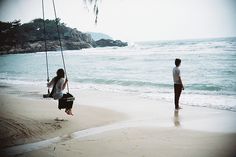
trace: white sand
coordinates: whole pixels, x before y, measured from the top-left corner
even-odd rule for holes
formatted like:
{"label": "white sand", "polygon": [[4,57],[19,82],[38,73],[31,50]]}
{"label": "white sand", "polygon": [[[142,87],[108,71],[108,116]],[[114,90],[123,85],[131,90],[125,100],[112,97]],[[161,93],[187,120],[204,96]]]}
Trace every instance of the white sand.
{"label": "white sand", "polygon": [[1,106],[0,115],[1,122],[0,137],[0,146],[3,147],[19,144],[21,144],[43,140],[45,139],[72,133],[79,130],[86,129],[91,127],[103,125],[112,123],[120,120],[124,120],[126,116],[123,114],[112,111],[107,109],[87,106],[80,106],[75,102],[73,108],[74,116],[68,116],[64,111],[57,108],[57,101],[53,100],[47,100],[43,99],[39,100],[27,99],[23,97],[20,98],[16,96],[8,95],[0,95],[0,108]]}
{"label": "white sand", "polygon": [[[74,108],[75,117],[68,117],[63,111],[57,110],[57,102],[39,99],[27,99],[24,97],[19,98],[11,95],[5,95],[1,96],[1,126],[5,126],[1,134],[1,145],[6,146],[43,140],[55,137],[63,137],[63,135],[71,135],[70,138],[63,138],[55,143],[52,143],[45,147],[36,147],[30,151],[23,146],[24,150],[17,155],[21,156],[31,156],[35,157],[40,156],[76,156],[93,157],[97,156],[108,157],[112,156],[116,157],[154,157],[158,156],[162,157],[190,157],[206,157],[210,156],[215,157],[233,157],[236,153],[236,127],[235,122],[236,116],[235,112],[196,107],[184,106],[184,109],[178,112],[174,112],[172,103],[161,101],[144,99],[133,95],[85,90],[75,94],[76,100]],[[56,116],[61,119],[65,119],[65,121],[55,121]],[[8,142],[3,143],[3,138],[8,139]],[[24,131],[26,127],[28,132]]]}

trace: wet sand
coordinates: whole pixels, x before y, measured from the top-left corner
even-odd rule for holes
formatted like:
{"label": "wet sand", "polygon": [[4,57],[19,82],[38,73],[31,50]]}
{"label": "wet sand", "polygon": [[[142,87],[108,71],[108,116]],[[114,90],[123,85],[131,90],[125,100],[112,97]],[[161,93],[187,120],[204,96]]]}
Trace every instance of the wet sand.
{"label": "wet sand", "polygon": [[[112,156],[129,156],[141,157],[146,156],[150,157],[163,156],[174,157],[178,156],[225,157],[233,157],[236,153],[236,127],[235,122],[236,116],[236,112],[225,111],[205,108],[186,106],[178,112],[173,111],[173,105],[169,102],[145,99],[134,95],[95,91],[93,90],[81,90],[74,95],[77,99],[74,108],[75,116],[69,117],[63,112],[56,108],[57,104],[55,101],[38,99],[30,99],[25,96],[18,97],[11,94],[1,95],[1,123],[8,127],[1,136],[1,144],[4,138],[8,139],[9,144],[4,143],[1,147],[16,145],[18,146],[8,147],[1,151],[13,155],[32,157],[43,156],[81,156],[90,157],[101,156],[105,157]],[[25,137],[24,128],[28,128],[29,132]],[[23,143],[28,143],[28,145],[19,145]],[[4,134],[8,132],[8,137]],[[13,127],[11,125],[14,120]]]}
{"label": "wet sand", "polygon": [[98,156],[107,157],[113,156],[114,157],[183,157],[234,157],[235,153],[235,134],[212,133],[206,132],[201,132],[171,128],[134,127],[136,128],[127,128],[115,130],[79,139],[74,139],[59,143],[50,145],[46,148],[26,153],[20,156],[28,157],[51,156],[56,156],[60,157],[67,156],[94,157]]}

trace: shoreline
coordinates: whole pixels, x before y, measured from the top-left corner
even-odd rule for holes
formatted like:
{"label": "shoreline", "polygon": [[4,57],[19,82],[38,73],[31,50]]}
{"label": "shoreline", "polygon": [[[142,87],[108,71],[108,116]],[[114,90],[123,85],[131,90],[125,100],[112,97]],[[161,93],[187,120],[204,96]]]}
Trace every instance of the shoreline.
{"label": "shoreline", "polygon": [[[40,86],[37,81],[37,85],[34,85],[32,81],[30,84],[16,84],[4,83],[0,83],[0,88],[2,88],[9,94],[11,94],[28,98],[32,97],[33,99],[37,99],[42,98],[42,95],[46,93],[44,92],[48,89],[44,86]],[[190,104],[183,99],[189,98],[188,97],[192,99],[192,101],[196,101],[196,98],[200,99],[199,101],[201,102],[208,97],[210,97],[214,96],[214,100],[218,99],[222,99],[221,95],[208,95],[196,93],[195,94],[183,93],[180,98],[180,102],[182,106],[211,109],[222,111],[236,112],[235,108],[230,106],[225,107],[224,105],[222,106],[211,106],[213,105],[208,106],[204,104]],[[100,88],[96,89],[96,88],[89,89],[85,87],[86,88],[76,88],[80,85],[76,84],[71,84],[76,86],[77,87],[71,90],[77,95],[84,91],[89,91],[87,92],[93,91],[99,93],[114,93],[122,95],[127,95],[134,96],[140,99],[144,99],[152,101],[163,102],[168,104],[172,103],[173,99],[172,101],[168,96],[168,99],[161,96],[159,98],[155,97],[151,97],[147,96],[142,93],[137,93],[122,91],[114,91],[107,89],[103,90]],[[231,104],[232,103],[232,99],[230,98],[234,95],[222,95],[228,98],[224,101],[220,101],[220,102],[225,103],[229,100]],[[164,94],[162,93],[156,93],[156,95],[160,94]],[[174,93],[169,93],[167,94],[171,95]],[[193,95],[194,99],[192,97]]]}
{"label": "shoreline", "polygon": [[[126,94],[96,91],[97,90],[80,90],[75,93],[72,92],[76,98],[73,109],[76,116],[68,117],[63,111],[57,110],[57,102],[54,100],[46,100],[40,97],[43,94],[42,89],[24,86],[17,91],[14,87],[7,87],[0,87],[3,89],[0,93],[1,97],[1,120],[3,116],[5,124],[13,120],[15,125],[8,127],[7,130],[14,135],[19,134],[14,138],[6,139],[14,143],[6,144],[3,150],[18,148],[22,151],[20,156],[47,156],[52,153],[57,156],[74,156],[78,147],[80,153],[90,157],[95,156],[96,153],[102,156],[111,156],[106,153],[116,153],[115,156],[140,156],[142,152],[148,156],[155,156],[161,152],[161,156],[175,156],[167,150],[168,144],[172,144],[174,139],[178,139],[176,143],[182,145],[178,148],[170,148],[177,153],[176,157],[185,155],[177,151],[189,147],[188,153],[196,153],[192,156],[207,156],[212,153],[218,156],[230,156],[234,151],[236,144],[236,127],[234,124],[236,116],[236,112],[212,109],[200,107],[184,106],[183,110],[175,112],[172,104],[162,101],[144,99],[132,94]],[[63,140],[52,143],[46,147],[39,146],[29,151],[23,151],[28,149],[34,142],[39,143],[45,141],[54,139],[61,138]],[[155,144],[163,147],[163,151],[157,151],[153,148],[146,147],[147,144]],[[202,153],[195,151],[204,149],[201,145],[205,143],[212,145]],[[19,136],[20,131],[23,135],[22,128],[27,128],[29,130],[28,136]],[[138,145],[134,152],[130,151],[132,145]],[[228,153],[215,153],[220,148]],[[216,144],[223,140],[225,145]],[[126,155],[121,155],[119,151],[123,151]],[[13,127],[16,132],[9,131]],[[186,140],[185,133],[190,138]],[[107,141],[113,141],[110,146]],[[20,92],[25,90],[25,94]],[[192,146],[187,146],[192,142]],[[73,138],[67,138],[68,135]],[[121,148],[119,145],[125,145]],[[169,143],[165,140],[169,139]]]}
{"label": "shoreline", "polygon": [[[75,103],[79,105],[104,109],[124,114],[127,118],[132,119],[153,119],[160,118],[166,122],[162,122],[164,126],[172,126],[174,118],[175,119],[177,115],[180,121],[184,116],[189,119],[185,119],[182,127],[185,129],[200,130],[214,132],[213,128],[202,126],[198,128],[195,126],[191,125],[189,121],[194,120],[195,122],[202,123],[202,119],[207,118],[211,116],[215,118],[219,121],[223,123],[224,120],[231,123],[234,116],[236,119],[236,112],[229,110],[218,109],[205,107],[197,106],[182,105],[183,109],[179,110],[178,115],[173,108],[173,104],[168,101],[163,100],[159,100],[146,98],[136,94],[130,93],[112,92],[96,90],[86,89],[81,89],[77,90],[71,89],[71,93],[76,97]],[[6,85],[0,87],[4,90],[0,91],[0,95],[11,95],[22,99],[45,102],[47,103],[50,102],[55,104],[55,109],[61,112],[61,111],[57,109],[57,101],[51,99],[46,99],[42,98],[42,95],[45,94],[45,87],[34,86],[28,85],[18,85],[16,86]],[[236,125],[228,125],[225,129],[220,129],[218,132],[236,132]],[[216,123],[214,127],[218,127]],[[219,118],[223,115],[222,119]],[[156,116],[159,114],[161,116]],[[195,114],[198,113],[199,115]]]}

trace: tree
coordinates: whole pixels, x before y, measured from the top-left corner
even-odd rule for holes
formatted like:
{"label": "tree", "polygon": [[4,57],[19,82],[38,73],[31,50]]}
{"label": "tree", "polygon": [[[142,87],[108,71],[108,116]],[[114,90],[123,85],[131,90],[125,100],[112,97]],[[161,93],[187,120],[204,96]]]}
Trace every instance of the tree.
{"label": "tree", "polygon": [[61,38],[62,39],[64,39],[74,41],[80,41],[84,39],[85,38],[81,35],[84,33],[78,31],[77,29],[73,29],[69,27],[67,27],[65,23],[61,22],[61,19],[57,18],[56,20],[50,20],[48,19],[44,21],[45,20],[38,18],[37,18],[28,23],[20,24],[20,21],[6,22],[1,22],[0,20],[0,44],[3,45],[7,45],[12,46],[17,44],[21,44],[22,46],[27,42],[31,42],[44,41],[44,23],[45,21],[45,29],[46,27],[45,34],[46,40],[51,41],[57,41],[58,39],[57,27],[56,24],[58,24],[60,32]]}
{"label": "tree", "polygon": [[98,4],[99,0],[84,0],[84,2],[87,6],[87,4],[92,5],[93,5],[93,11],[95,15],[95,23],[96,25],[98,21],[98,17],[99,9]]}
{"label": "tree", "polygon": [[0,45],[15,45],[17,41],[16,40],[18,29],[20,26],[21,25],[20,20],[16,20],[12,22],[1,22],[0,20]]}

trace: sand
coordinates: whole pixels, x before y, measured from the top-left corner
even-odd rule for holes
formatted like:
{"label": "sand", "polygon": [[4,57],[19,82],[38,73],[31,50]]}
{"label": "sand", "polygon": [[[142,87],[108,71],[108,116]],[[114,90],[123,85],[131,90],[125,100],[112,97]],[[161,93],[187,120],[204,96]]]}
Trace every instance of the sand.
{"label": "sand", "polygon": [[39,150],[31,152],[19,156],[31,157],[46,156],[55,156],[59,157],[68,156],[93,157],[97,156],[108,157],[177,157],[231,157],[234,155],[236,146],[235,141],[235,134],[227,134],[199,132],[193,131],[176,129],[164,128],[148,128],[150,127],[142,128],[129,128],[112,131],[97,135],[91,136],[86,138],[69,140],[69,141],[54,144],[44,149]]}
{"label": "sand", "polygon": [[200,157],[235,157],[236,153],[236,124],[235,126],[236,113],[234,112],[213,109],[187,106],[182,106],[185,108],[177,112],[173,111],[173,103],[160,100],[149,100],[136,95],[106,92],[91,90],[81,90],[73,95],[77,98],[73,108],[75,116],[68,116],[62,111],[57,109],[57,103],[53,100],[45,100],[38,97],[37,93],[32,92],[20,94],[9,92],[0,96],[1,116],[1,132],[0,136],[1,144],[1,156],[14,155],[27,157],[50,156],[70,156],[93,157],[97,156],[108,157],[112,156],[117,157],[186,157]]}
{"label": "sand", "polygon": [[0,99],[1,101],[0,105],[1,109],[0,114],[1,123],[0,136],[1,141],[0,145],[2,149],[3,148],[9,146],[17,145],[32,142],[43,140],[45,139],[72,133],[73,132],[91,127],[103,125],[115,122],[119,120],[125,119],[125,115],[117,112],[112,111],[107,109],[87,106],[80,106],[75,102],[73,109],[74,116],[69,116],[65,114],[64,110],[57,109],[57,101],[48,99],[36,100],[23,97],[14,96],[10,95],[0,95]]}

